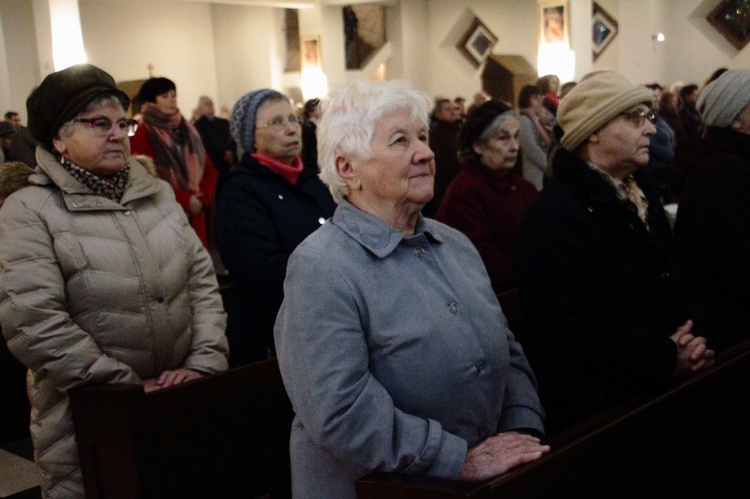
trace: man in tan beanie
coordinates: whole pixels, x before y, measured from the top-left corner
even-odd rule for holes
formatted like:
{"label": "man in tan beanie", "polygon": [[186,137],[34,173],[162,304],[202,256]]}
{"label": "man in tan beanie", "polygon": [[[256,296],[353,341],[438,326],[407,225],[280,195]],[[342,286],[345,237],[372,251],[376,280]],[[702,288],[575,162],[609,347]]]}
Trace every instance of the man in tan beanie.
{"label": "man in tan beanie", "polygon": [[614,404],[670,386],[671,379],[691,374],[710,365],[714,354],[697,334],[700,324],[693,324],[693,305],[685,301],[682,282],[674,264],[670,228],[659,198],[659,190],[647,171],[649,139],[655,132],[650,90],[633,84],[617,73],[604,72],[579,83],[560,104],[557,117],[563,131],[562,146],[553,159],[554,175],[524,219],[518,237],[513,262],[520,297],[538,344],[529,345],[529,357],[539,378],[540,396],[547,411],[546,428],[552,433],[562,430]]}
{"label": "man in tan beanie", "polygon": [[678,169],[685,180],[675,224],[675,238],[679,254],[685,261],[689,276],[695,284],[699,299],[711,324],[717,350],[723,350],[750,337],[750,310],[747,305],[750,295],[750,69],[727,71],[705,88],[697,102],[707,128],[702,139],[688,145]]}

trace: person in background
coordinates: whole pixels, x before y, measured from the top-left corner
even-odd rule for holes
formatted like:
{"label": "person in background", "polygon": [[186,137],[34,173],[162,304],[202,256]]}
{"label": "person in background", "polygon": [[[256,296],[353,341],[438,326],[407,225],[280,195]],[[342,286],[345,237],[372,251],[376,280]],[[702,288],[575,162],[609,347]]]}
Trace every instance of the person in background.
{"label": "person in background", "polygon": [[571,82],[567,82],[560,87],[560,94],[559,99],[562,100],[578,83],[575,81],[569,81]]}
{"label": "person in background", "polygon": [[520,152],[519,145],[519,120],[510,107],[500,102],[490,101],[470,113],[463,125],[459,137],[459,153],[461,160],[461,171],[449,187],[436,218],[466,235],[476,247],[489,275],[492,288],[496,293],[515,288],[510,261],[510,250],[524,214],[533,203],[537,195],[537,189],[513,170]]}
{"label": "person in background", "polygon": [[315,98],[305,102],[302,112],[302,130],[301,134],[302,140],[302,145],[301,158],[304,164],[316,170],[318,169],[317,148],[317,137],[316,135],[317,125],[321,115],[319,107],[321,99]]}
{"label": "person in background", "polygon": [[236,144],[231,135],[229,121],[215,116],[214,102],[207,96],[200,96],[198,103],[198,109],[199,117],[195,120],[194,125],[201,137],[205,150],[218,174],[225,175],[233,165],[237,163],[236,150]]}
{"label": "person in background", "polygon": [[699,94],[697,85],[693,84],[684,85],[680,90],[680,100],[679,113],[688,142],[689,141],[701,138],[705,127],[700,112],[696,109],[696,104]]}
{"label": "person in background", "polygon": [[300,156],[302,146],[300,124],[287,97],[271,88],[249,92],[235,103],[232,113],[231,130],[234,138],[244,150],[239,165],[232,169],[218,189],[215,239],[223,263],[229,272],[230,284],[230,298],[227,334],[230,344],[230,365],[238,366],[275,356],[273,337],[273,325],[283,298],[283,283],[289,256],[299,243],[323,224],[333,213],[335,206],[330,194],[320,180],[316,166],[303,163]]}
{"label": "person in background", "polygon": [[83,498],[84,494],[68,393],[71,388],[89,384],[142,383],[146,391],[158,390],[227,369],[227,342],[223,331],[226,320],[211,259],[190,227],[170,187],[131,156],[128,137],[139,125],[124,114],[130,101],[108,73],[86,63],[49,74],[27,99],[30,132],[41,144],[37,152],[39,163],[35,171],[20,163],[5,164],[1,170],[0,249],[0,324],[9,349],[29,370],[27,385],[31,408],[31,435],[44,498]]}
{"label": "person in background", "polygon": [[460,167],[458,155],[459,114],[458,109],[453,102],[445,98],[437,99],[432,115],[433,117],[429,135],[429,145],[435,156],[436,173],[435,173],[433,197],[423,208],[423,216],[434,218],[437,213],[446,190],[459,172]]}
{"label": "person in background", "polygon": [[750,292],[750,70],[728,70],[704,89],[697,103],[707,128],[704,138],[688,146],[684,154],[686,179],[682,191],[674,229],[677,246],[698,293],[699,299],[712,326],[714,344],[717,350],[723,350],[750,337],[750,311],[747,305]]}
{"label": "person in background", "polygon": [[153,159],[160,177],[168,182],[174,190],[177,201],[182,207],[204,246],[208,247],[208,239],[205,210],[211,205],[216,185],[216,170],[207,154],[198,131],[181,114],[177,105],[176,85],[170,79],[158,77],[145,81],[138,93],[138,101],[142,103],[142,122],[135,134],[129,141],[133,154],[143,154]]}
{"label": "person in background", "polygon": [[556,124],[554,117],[543,105],[543,95],[541,89],[534,85],[526,85],[521,90],[519,97],[519,106],[520,142],[523,161],[522,170],[524,179],[528,180],[539,192],[543,187],[545,172],[547,168],[547,153],[553,141],[553,129]]}
{"label": "person in background", "polygon": [[647,167],[650,171],[654,179],[658,184],[662,194],[661,198],[666,201],[669,197],[669,189],[672,183],[671,181],[672,167],[677,146],[676,135],[668,123],[662,116],[658,107],[662,88],[658,83],[654,83],[645,86],[653,93],[653,110],[655,114],[655,123],[656,133],[651,136],[649,148],[649,161]]}
{"label": "person in background", "polygon": [[669,387],[674,380],[696,373],[711,364],[714,354],[700,334],[699,312],[677,264],[669,225],[656,188],[646,167],[650,137],[655,133],[652,94],[646,87],[634,85],[617,73],[606,71],[579,83],[562,102],[557,117],[562,132],[561,147],[553,159],[554,174],[524,218],[514,248],[512,265],[525,315],[528,319],[534,346],[528,353],[540,381],[540,394],[548,413],[546,425],[550,433],[558,432],[618,403]]}
{"label": "person in background", "polygon": [[274,327],[280,370],[295,412],[290,441],[293,498],[355,498],[354,481],[369,472],[382,471],[466,480],[484,480],[542,456],[550,448],[541,444],[543,410],[536,395],[534,378],[520,346],[509,330],[477,251],[464,235],[419,213],[432,196],[434,168],[433,155],[427,144],[429,97],[403,81],[363,81],[343,86],[324,99],[319,138],[321,175],[339,204],[331,221],[307,238],[291,255],[284,285],[285,298]]}
{"label": "person in background", "polygon": [[457,109],[460,123],[465,119],[467,115],[466,108],[466,99],[461,96],[456,96],[453,101]]}
{"label": "person in background", "polygon": [[472,112],[472,111],[486,102],[490,100],[490,96],[484,91],[479,91],[473,95],[472,102],[467,110],[467,114]]}
{"label": "person in background", "polygon": [[559,78],[553,74],[549,74],[541,77],[537,80],[537,85],[541,90],[543,94],[543,106],[554,116],[556,116],[560,100],[558,94],[560,83]]}
{"label": "person in background", "polygon": [[11,161],[15,160],[10,151],[10,146],[18,130],[11,123],[3,120],[0,124],[0,162]]}
{"label": "person in background", "polygon": [[5,113],[4,118],[5,121],[11,123],[14,128],[18,131],[22,126],[22,122],[19,113],[13,111],[9,111]]}

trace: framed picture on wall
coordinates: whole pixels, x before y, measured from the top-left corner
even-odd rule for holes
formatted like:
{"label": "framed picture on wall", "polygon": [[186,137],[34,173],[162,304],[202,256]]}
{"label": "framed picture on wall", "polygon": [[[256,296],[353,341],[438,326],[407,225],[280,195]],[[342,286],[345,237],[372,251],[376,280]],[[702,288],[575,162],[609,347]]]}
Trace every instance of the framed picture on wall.
{"label": "framed picture on wall", "polygon": [[478,68],[491,52],[493,47],[497,42],[497,38],[476,16],[457,44],[457,48],[475,68]]}
{"label": "framed picture on wall", "polygon": [[569,43],[569,10],[567,1],[549,1],[539,5],[540,13],[540,46],[551,44],[564,43]]}
{"label": "framed picture on wall", "polygon": [[321,67],[320,37],[317,34],[312,36],[304,36],[300,38],[300,43],[302,59],[302,69],[315,67],[317,68]]}
{"label": "framed picture on wall", "polygon": [[593,59],[595,61],[611,42],[617,34],[618,30],[618,22],[594,1],[593,5],[592,22],[592,41]]}
{"label": "framed picture on wall", "polygon": [[707,20],[721,35],[725,37],[734,48],[741,50],[750,40],[750,4],[745,0],[723,0],[707,15]]}

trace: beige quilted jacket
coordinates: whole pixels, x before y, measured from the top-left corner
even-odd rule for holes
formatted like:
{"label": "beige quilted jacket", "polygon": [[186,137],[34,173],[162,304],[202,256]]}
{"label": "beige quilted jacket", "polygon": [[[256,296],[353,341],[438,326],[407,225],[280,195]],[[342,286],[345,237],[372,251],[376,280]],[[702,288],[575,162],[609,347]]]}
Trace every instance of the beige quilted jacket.
{"label": "beige quilted jacket", "polygon": [[45,497],[84,497],[67,390],[85,383],[138,383],[171,368],[186,367],[210,374],[227,369],[227,343],[224,333],[226,321],[211,259],[194,233],[168,184],[151,176],[140,163],[131,158],[129,182],[120,204],[92,194],[62,168],[52,155],[40,148],[37,152],[39,167],[33,172],[9,164],[0,169],[0,189],[18,190],[6,198],[0,210],[0,323],[10,351],[29,368],[28,391],[32,407],[31,433]]}

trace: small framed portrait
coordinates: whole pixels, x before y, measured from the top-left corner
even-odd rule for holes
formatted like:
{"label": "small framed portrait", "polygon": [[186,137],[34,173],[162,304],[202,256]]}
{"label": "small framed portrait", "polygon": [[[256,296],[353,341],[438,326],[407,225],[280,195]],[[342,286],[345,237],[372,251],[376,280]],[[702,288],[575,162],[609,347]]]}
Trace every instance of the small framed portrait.
{"label": "small framed portrait", "polygon": [[544,45],[558,43],[569,43],[569,15],[567,2],[556,1],[554,2],[547,2],[540,5],[540,44]]}
{"label": "small framed portrait", "polygon": [[456,46],[459,50],[475,68],[478,68],[491,52],[493,47],[497,42],[497,38],[476,16]]}
{"label": "small framed portrait", "polygon": [[593,3],[592,24],[592,43],[593,59],[595,61],[611,42],[617,34],[618,30],[618,22],[595,2]]}
{"label": "small framed portrait", "polygon": [[321,67],[320,37],[317,34],[312,36],[304,36],[300,38],[300,45],[302,57],[302,69],[313,67]]}
{"label": "small framed portrait", "polygon": [[747,0],[722,0],[707,16],[707,20],[735,49],[740,50],[750,41],[750,22],[747,21],[750,17],[750,7]]}

